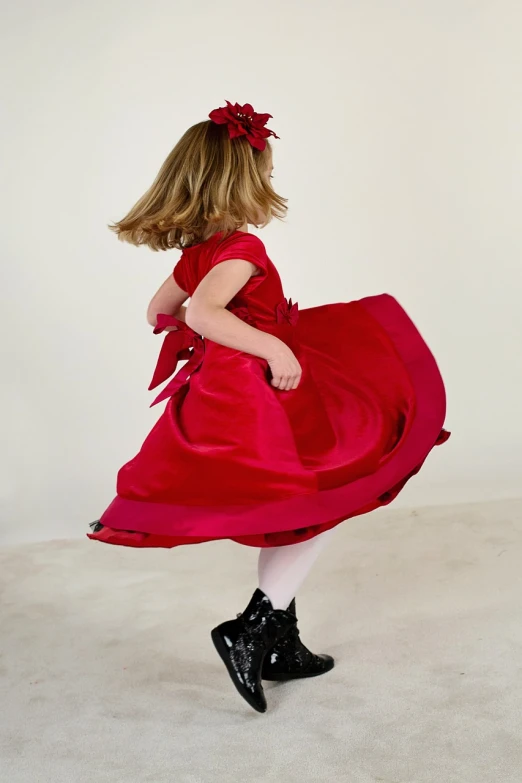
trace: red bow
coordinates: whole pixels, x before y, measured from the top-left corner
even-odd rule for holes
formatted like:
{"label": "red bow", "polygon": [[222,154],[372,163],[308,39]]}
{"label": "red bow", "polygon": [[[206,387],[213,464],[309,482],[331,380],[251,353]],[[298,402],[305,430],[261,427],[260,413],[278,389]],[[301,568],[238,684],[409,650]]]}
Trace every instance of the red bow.
{"label": "red bow", "polygon": [[209,118],[215,123],[220,125],[227,124],[230,138],[233,139],[238,137],[245,136],[251,145],[262,152],[266,147],[266,139],[272,136],[276,138],[280,138],[272,131],[265,127],[268,121],[273,116],[269,114],[257,114],[249,103],[242,106],[237,103],[233,105],[228,101],[226,101],[227,106],[216,109],[209,113]]}
{"label": "red bow", "polygon": [[161,334],[168,326],[176,326],[178,330],[169,332],[164,339],[149,390],[153,389],[166,380],[176,371],[178,362],[188,360],[186,365],[176,374],[153,402],[151,407],[172,396],[189,378],[201,365],[204,355],[204,342],[201,336],[195,332],[183,322],[172,316],[160,313],[157,318],[157,325],[154,330],[154,334]]}
{"label": "red bow", "polygon": [[294,327],[297,324],[299,315],[298,307],[298,303],[292,303],[292,299],[289,300],[283,299],[276,308],[276,315],[277,323],[280,324],[287,323]]}

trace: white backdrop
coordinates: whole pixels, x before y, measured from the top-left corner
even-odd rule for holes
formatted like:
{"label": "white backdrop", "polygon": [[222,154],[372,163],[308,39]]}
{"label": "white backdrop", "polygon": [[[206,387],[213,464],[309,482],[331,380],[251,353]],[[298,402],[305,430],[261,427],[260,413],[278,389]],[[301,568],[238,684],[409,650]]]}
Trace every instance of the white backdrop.
{"label": "white backdrop", "polygon": [[389,291],[407,308],[437,356],[447,384],[452,441],[432,455],[424,470],[397,501],[408,506],[521,495],[522,457],[521,296],[522,112],[520,97],[522,6],[518,0],[322,0],[266,0],[262,3],[151,0],[147,4],[120,0],[20,2],[7,9],[2,44],[8,117],[2,146],[9,183],[3,194],[2,331],[2,407],[4,435],[0,470],[0,541],[80,536],[113,497],[116,469],[134,455],[158,414],[147,388],[161,339],[151,336],[144,315],[149,298],[177,261],[177,252],[157,254],[118,243],[105,224],[121,217],[149,185],[179,135],[227,98],[272,113],[281,141],[275,143],[276,187],[291,200],[288,222],[270,226],[262,235],[284,278],[286,293],[305,306]]}

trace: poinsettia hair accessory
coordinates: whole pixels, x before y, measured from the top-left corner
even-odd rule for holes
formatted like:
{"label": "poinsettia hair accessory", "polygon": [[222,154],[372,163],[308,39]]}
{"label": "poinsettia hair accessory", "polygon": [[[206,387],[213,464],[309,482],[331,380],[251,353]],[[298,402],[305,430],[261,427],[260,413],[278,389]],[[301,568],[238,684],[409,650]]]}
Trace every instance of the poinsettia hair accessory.
{"label": "poinsettia hair accessory", "polygon": [[269,114],[261,114],[254,111],[253,107],[249,103],[242,106],[237,103],[233,105],[227,100],[226,106],[213,110],[208,117],[216,124],[228,126],[229,135],[231,139],[245,136],[253,148],[264,151],[269,137],[279,138],[275,132],[265,127],[268,121],[273,116]]}

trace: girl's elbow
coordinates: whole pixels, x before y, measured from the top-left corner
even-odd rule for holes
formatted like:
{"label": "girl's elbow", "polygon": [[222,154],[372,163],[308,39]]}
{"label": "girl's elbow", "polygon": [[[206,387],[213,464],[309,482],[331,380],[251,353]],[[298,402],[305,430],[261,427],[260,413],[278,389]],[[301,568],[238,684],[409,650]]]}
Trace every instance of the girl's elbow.
{"label": "girl's elbow", "polygon": [[185,322],[191,329],[199,334],[204,334],[212,326],[215,310],[221,308],[215,308],[207,304],[207,303],[192,299],[187,308],[185,315]]}
{"label": "girl's elbow", "polygon": [[193,301],[191,301],[188,306],[185,315],[185,321],[188,327],[197,332],[200,332],[203,320],[201,309],[198,305],[194,305]]}

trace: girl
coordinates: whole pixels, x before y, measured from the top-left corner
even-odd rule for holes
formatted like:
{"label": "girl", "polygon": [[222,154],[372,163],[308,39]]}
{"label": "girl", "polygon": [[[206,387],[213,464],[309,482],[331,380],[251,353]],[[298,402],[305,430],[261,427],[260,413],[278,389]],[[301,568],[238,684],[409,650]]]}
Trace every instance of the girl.
{"label": "girl", "polygon": [[272,149],[267,139],[278,136],[265,126],[272,115],[256,113],[250,105],[228,104],[210,113],[210,119],[190,128],[168,156],[152,186],[123,219],[111,227],[123,241],[157,250],[181,249],[181,259],[149,305],[148,318],[156,333],[166,333],[150,389],[171,378],[180,360],[188,360],[154,401],[168,400],[167,406],[136,456],[119,471],[116,498],[93,528],[90,539],[134,547],[169,547],[226,538],[259,549],[259,585],[243,613],[212,630],[212,639],[240,695],[259,713],[267,709],[261,681],[311,677],[329,672],[335,663],[330,656],[313,654],[301,641],[296,623],[295,595],[334,526],[392,501],[434,446],[446,440],[444,388],[435,361],[412,322],[394,299],[386,295],[304,310],[284,298],[280,278],[260,239],[248,233],[248,225],[259,227],[285,215],[286,201],[272,189]]}

